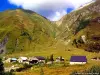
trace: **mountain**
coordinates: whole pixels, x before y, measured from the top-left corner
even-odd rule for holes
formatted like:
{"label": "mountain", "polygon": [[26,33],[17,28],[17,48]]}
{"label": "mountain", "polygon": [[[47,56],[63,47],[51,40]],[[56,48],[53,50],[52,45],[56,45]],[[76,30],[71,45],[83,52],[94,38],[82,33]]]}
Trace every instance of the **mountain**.
{"label": "mountain", "polygon": [[80,8],[76,10],[71,12],[72,13],[67,14],[58,21],[56,22],[52,22],[50,21],[46,18],[40,15],[35,12],[28,10],[19,9],[13,10],[9,10],[2,12],[0,12],[0,53],[9,53],[21,51],[30,51],[41,50],[46,49],[49,47],[55,46],[56,45],[61,43],[61,45],[65,44],[66,46],[68,45],[75,46],[75,47],[84,49],[87,51],[93,51],[98,52],[100,49],[100,12],[100,1],[98,0],[94,1],[96,2],[92,1],[92,2],[80,7]]}
{"label": "mountain", "polygon": [[56,22],[58,29],[61,31],[59,35],[57,35],[57,38],[61,40],[61,41],[65,43],[65,45],[69,45],[68,44],[76,46],[74,47],[83,48],[88,51],[97,51],[97,53],[100,49],[100,41],[99,43],[100,39],[100,0],[96,0],[94,3],[94,1],[81,7],[78,9],[66,15],[60,20]]}
{"label": "mountain", "polygon": [[0,12],[0,53],[7,51],[6,52],[6,53],[10,53],[18,51],[33,50],[34,50],[39,47],[39,48],[43,48],[43,46],[48,47],[48,46],[52,46],[52,44],[56,36],[56,34],[57,28],[55,24],[49,21],[49,20],[42,16],[34,12],[29,10],[17,9],[15,10],[9,10],[2,12]]}

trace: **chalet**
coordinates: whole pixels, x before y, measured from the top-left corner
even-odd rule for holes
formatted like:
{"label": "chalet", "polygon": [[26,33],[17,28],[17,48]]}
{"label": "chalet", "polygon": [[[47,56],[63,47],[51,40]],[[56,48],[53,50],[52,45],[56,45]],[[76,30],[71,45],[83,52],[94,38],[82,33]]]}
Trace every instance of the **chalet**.
{"label": "chalet", "polygon": [[12,58],[11,57],[10,62],[17,62],[17,58]]}
{"label": "chalet", "polygon": [[28,62],[28,58],[26,57],[19,57],[18,62],[21,63],[27,63]]}
{"label": "chalet", "polygon": [[55,59],[57,60],[54,62],[64,62],[64,58],[63,57],[59,57]]}
{"label": "chalet", "polygon": [[32,57],[30,58],[29,59],[29,64],[37,64],[38,63],[38,59],[33,57]]}
{"label": "chalet", "polygon": [[3,63],[6,63],[17,62],[17,58],[8,58],[4,60],[3,59]]}
{"label": "chalet", "polygon": [[49,65],[54,64],[52,63],[54,62],[50,61],[45,64]]}
{"label": "chalet", "polygon": [[90,59],[93,60],[100,61],[100,57],[95,57],[93,58]]}
{"label": "chalet", "polygon": [[36,57],[29,58],[29,63],[32,64],[41,63],[45,63],[45,57],[39,56],[34,56]]}
{"label": "chalet", "polygon": [[87,63],[87,59],[86,56],[71,56],[70,63],[70,65],[76,65],[74,64],[81,65],[86,64]]}

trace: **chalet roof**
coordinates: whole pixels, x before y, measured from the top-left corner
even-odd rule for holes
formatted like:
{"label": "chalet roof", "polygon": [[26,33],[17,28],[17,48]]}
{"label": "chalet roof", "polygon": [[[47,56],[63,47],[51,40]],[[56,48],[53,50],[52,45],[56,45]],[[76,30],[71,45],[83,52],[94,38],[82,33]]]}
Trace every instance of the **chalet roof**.
{"label": "chalet roof", "polygon": [[29,59],[26,57],[20,57],[20,59],[25,60]]}
{"label": "chalet roof", "polygon": [[30,57],[29,59],[30,61],[35,60],[39,60],[35,57]]}
{"label": "chalet roof", "polygon": [[100,57],[93,57],[95,58],[90,58],[93,59],[100,59]]}
{"label": "chalet roof", "polygon": [[86,56],[71,56],[70,62],[87,62],[87,60]]}
{"label": "chalet roof", "polygon": [[16,58],[12,58],[10,59],[16,61],[18,59]]}
{"label": "chalet roof", "polygon": [[35,56],[35,58],[37,58],[39,60],[45,60],[45,57],[41,56]]}

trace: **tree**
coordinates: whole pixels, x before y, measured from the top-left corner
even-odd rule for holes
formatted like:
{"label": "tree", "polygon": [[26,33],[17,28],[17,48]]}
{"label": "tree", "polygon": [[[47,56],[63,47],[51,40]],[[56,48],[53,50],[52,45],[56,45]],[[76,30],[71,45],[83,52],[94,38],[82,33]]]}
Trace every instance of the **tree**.
{"label": "tree", "polygon": [[0,75],[15,75],[11,72],[4,72],[4,65],[1,58],[0,59]]}
{"label": "tree", "polygon": [[50,57],[50,60],[53,64],[54,58],[53,57],[53,53]]}
{"label": "tree", "polygon": [[60,61],[62,61],[62,56],[60,56]]}
{"label": "tree", "polygon": [[4,68],[3,65],[4,65],[1,58],[0,59],[0,75],[4,72]]}
{"label": "tree", "polygon": [[45,58],[45,62],[46,64],[49,60],[49,57],[47,56],[46,60]]}

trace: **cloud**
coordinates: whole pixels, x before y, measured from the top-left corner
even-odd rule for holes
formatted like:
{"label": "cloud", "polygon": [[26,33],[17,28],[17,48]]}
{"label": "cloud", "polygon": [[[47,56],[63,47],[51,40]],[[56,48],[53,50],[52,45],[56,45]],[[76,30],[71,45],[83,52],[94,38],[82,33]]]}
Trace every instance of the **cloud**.
{"label": "cloud", "polygon": [[80,6],[90,2],[94,0],[69,0],[75,8],[81,7]]}
{"label": "cloud", "polygon": [[12,4],[13,4],[17,6],[21,6],[22,8],[32,10],[48,18],[49,19],[55,21],[53,20],[58,20],[67,13],[67,11],[66,13],[67,8],[72,8],[76,9],[77,8],[85,3],[92,1],[93,0],[7,0]]}
{"label": "cloud", "polygon": [[63,16],[67,14],[68,13],[64,10],[60,11],[55,12],[55,14],[49,17],[48,18],[48,19],[52,19],[52,21],[56,21],[62,18]]}

